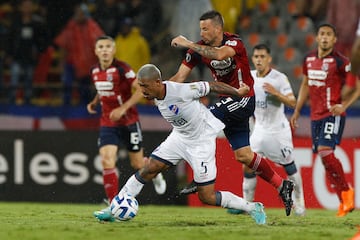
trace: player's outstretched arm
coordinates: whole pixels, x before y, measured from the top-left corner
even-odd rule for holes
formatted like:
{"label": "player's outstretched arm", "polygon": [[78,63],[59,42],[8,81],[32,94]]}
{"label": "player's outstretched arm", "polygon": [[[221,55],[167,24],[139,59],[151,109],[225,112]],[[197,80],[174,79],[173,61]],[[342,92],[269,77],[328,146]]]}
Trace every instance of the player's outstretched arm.
{"label": "player's outstretched arm", "polygon": [[181,64],[176,74],[169,78],[169,81],[180,82],[185,82],[185,81],[190,74],[192,70],[190,68],[183,64]]}
{"label": "player's outstretched arm", "polygon": [[221,82],[217,82],[213,81],[214,82],[209,82],[210,90],[210,91],[215,92],[221,94],[231,95],[235,96],[240,97],[247,95],[250,90],[249,86],[243,83],[240,87],[240,88],[237,89],[225,83]]}
{"label": "player's outstretched arm", "polygon": [[220,60],[224,60],[230,57],[233,57],[236,53],[234,49],[228,46],[214,47],[206,45],[201,45],[193,42],[181,35],[180,35],[176,37],[171,41],[171,46],[176,47],[182,47],[191,49],[203,56],[209,59]]}

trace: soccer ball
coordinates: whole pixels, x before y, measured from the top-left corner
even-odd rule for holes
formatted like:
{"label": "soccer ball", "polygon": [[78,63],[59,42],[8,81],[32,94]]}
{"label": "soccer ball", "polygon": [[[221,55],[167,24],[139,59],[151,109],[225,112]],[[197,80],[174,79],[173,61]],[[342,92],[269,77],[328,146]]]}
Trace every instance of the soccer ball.
{"label": "soccer ball", "polygon": [[135,197],[132,196],[126,193],[123,194],[115,196],[110,205],[111,212],[115,218],[121,221],[125,221],[130,220],[136,216],[138,211],[139,204]]}

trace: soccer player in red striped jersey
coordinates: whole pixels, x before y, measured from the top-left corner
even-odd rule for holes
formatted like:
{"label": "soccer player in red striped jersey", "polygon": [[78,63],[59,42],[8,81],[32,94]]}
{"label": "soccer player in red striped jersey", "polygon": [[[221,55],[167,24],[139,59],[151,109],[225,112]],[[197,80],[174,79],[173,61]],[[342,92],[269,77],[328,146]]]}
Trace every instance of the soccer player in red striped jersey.
{"label": "soccer player in red striped jersey", "polygon": [[[96,106],[101,102],[101,109],[100,130],[98,142],[100,156],[103,169],[103,183],[109,203],[119,191],[118,175],[116,167],[119,145],[121,144],[125,145],[128,151],[131,165],[135,170],[142,168],[146,160],[143,155],[142,142],[142,135],[140,126],[139,117],[136,105],[142,97],[142,93],[136,79],[136,74],[128,64],[120,60],[114,59],[115,51],[115,42],[110,36],[102,36],[97,39],[95,46],[95,53],[99,60],[99,63],[91,69],[91,77],[98,93],[94,98],[87,106],[88,113],[96,114]],[[155,191],[159,194],[163,194],[166,190],[166,183],[160,173],[154,180]]]}
{"label": "soccer player in red striped jersey", "polygon": [[[332,25],[327,23],[323,23],[318,26],[316,40],[318,45],[317,49],[312,51],[305,56],[303,64],[303,71],[304,77],[299,91],[297,103],[293,114],[290,121],[292,127],[297,127],[297,120],[300,115],[300,111],[309,96],[310,100],[310,113],[313,144],[313,152],[318,154],[321,158],[326,172],[326,176],[335,190],[340,201],[337,216],[341,217],[354,210],[354,191],[346,180],[341,162],[334,154],[335,146],[340,143],[345,123],[345,111],[358,97],[358,88],[354,92],[355,87],[360,85],[356,82],[345,82],[349,73],[351,69],[350,60],[334,49],[336,41],[336,28]],[[342,94],[346,90],[348,96],[343,101]]]}
{"label": "soccer player in red striped jersey", "polygon": [[267,159],[261,156],[251,150],[249,140],[249,117],[253,115],[255,107],[255,99],[253,86],[254,82],[250,72],[250,67],[246,50],[239,36],[223,31],[224,24],[222,15],[216,11],[210,11],[203,14],[200,18],[200,33],[202,40],[196,43],[193,42],[180,35],[174,38],[171,43],[171,46],[189,48],[184,59],[177,72],[170,80],[180,82],[184,82],[191,72],[194,67],[202,62],[211,70],[214,80],[226,83],[235,88],[239,88],[244,83],[250,87],[249,93],[243,97],[236,97],[220,95],[218,101],[210,107],[212,113],[225,124],[224,133],[230,143],[235,155],[236,160],[244,164],[256,172],[259,176],[277,189],[284,203],[287,217],[290,214],[293,203],[291,196],[293,189],[293,182],[284,179],[272,169]]}

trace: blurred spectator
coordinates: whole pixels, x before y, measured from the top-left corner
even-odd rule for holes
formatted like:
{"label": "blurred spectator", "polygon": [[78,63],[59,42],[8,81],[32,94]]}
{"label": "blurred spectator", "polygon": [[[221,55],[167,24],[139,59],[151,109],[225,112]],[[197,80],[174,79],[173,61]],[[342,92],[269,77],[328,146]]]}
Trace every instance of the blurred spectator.
{"label": "blurred spectator", "polygon": [[239,17],[241,13],[242,7],[241,1],[225,0],[212,0],[212,5],[215,9],[221,13],[224,19],[224,31],[227,32],[235,32],[238,20]]}
{"label": "blurred spectator", "polygon": [[34,4],[32,0],[23,0],[19,3],[17,11],[15,11],[9,31],[6,50],[6,63],[9,64],[11,77],[10,83],[9,100],[11,104],[16,102],[17,91],[20,78],[22,77],[23,81],[24,95],[24,99],[25,103],[29,104],[33,94],[32,84],[33,78],[33,72],[38,60],[39,54],[46,48],[47,40],[47,34],[45,25],[41,18],[38,15],[34,14]]}
{"label": "blurred spectator", "polygon": [[[360,2],[357,0],[343,0],[340,2],[336,0],[329,0],[328,3],[327,21],[332,24],[336,27],[337,35],[337,41],[335,45],[336,49],[347,57],[351,57],[351,51],[356,37],[356,33],[358,25],[358,21],[360,14]],[[348,74],[346,77],[348,82],[355,82],[357,77],[353,74]]]}
{"label": "blurred spectator", "polygon": [[329,0],[328,3],[327,22],[331,23],[336,27],[337,35],[337,42],[335,46],[337,50],[346,56],[350,58],[350,52],[356,36],[357,25],[360,14],[360,2],[357,0],[344,0],[340,1],[336,0]]}
{"label": "blurred spectator", "polygon": [[120,26],[120,30],[118,34],[115,39],[116,47],[116,52],[115,57],[120,60],[127,62],[132,68],[136,73],[140,67],[145,64],[150,62],[151,57],[150,50],[148,43],[144,37],[141,34],[138,27],[133,26],[133,21],[129,18],[125,18],[127,19],[122,20]]}
{"label": "blurred spectator", "polygon": [[4,80],[3,71],[4,65],[5,49],[7,37],[8,32],[10,23],[9,14],[12,10],[11,4],[7,3],[2,3],[4,4],[0,4],[0,99],[6,99]]}
{"label": "blurred spectator", "polygon": [[118,25],[117,23],[124,13],[121,9],[120,5],[118,4],[117,0],[98,0],[96,3],[94,18],[107,35],[108,35],[114,38],[116,36],[117,32]]}
{"label": "blurred spectator", "polygon": [[52,40],[62,29],[71,17],[73,12],[74,5],[81,3],[81,0],[64,0],[58,1],[60,0],[38,0],[39,4],[39,11],[46,21],[47,25],[50,26],[48,30],[49,30],[49,36]]}
{"label": "blurred spectator", "polygon": [[179,0],[177,5],[174,9],[173,16],[171,20],[170,31],[172,38],[181,34],[187,38],[193,40],[198,39],[200,36],[199,19],[202,14],[207,11],[212,10],[212,5],[210,0],[199,0],[195,1],[191,0]]}
{"label": "blurred spectator", "polygon": [[[295,0],[296,10],[294,17],[303,16],[309,17],[313,22],[316,25],[323,21],[326,17],[326,13],[327,5],[330,1],[324,0]],[[344,1],[338,1],[342,4],[347,4],[342,2]]]}
{"label": "blurred spectator", "polygon": [[159,0],[126,0],[126,9],[125,11],[126,17],[130,17],[134,21],[134,25],[139,27],[142,35],[145,37],[150,44],[151,51],[155,52],[156,48],[153,42],[157,36],[161,33],[163,17],[162,11],[162,7]]}
{"label": "blurred spectator", "polygon": [[71,103],[72,93],[72,88],[75,79],[78,86],[80,97],[80,103],[87,104],[92,98],[90,91],[91,82],[90,77],[89,70],[97,61],[96,57],[93,51],[97,37],[98,37],[104,34],[103,30],[99,26],[91,17],[85,4],[75,5],[73,17],[68,22],[60,34],[55,38],[54,42],[60,49],[60,57],[63,67],[62,79],[64,84],[64,104],[67,105]]}
{"label": "blurred spectator", "polygon": [[[199,19],[203,13],[213,9],[210,0],[199,0],[195,1],[191,0],[179,0],[174,12],[173,16],[171,20],[170,31],[172,37],[175,37],[181,34],[182,35],[189,39],[194,40],[199,39],[200,35]],[[196,79],[203,78],[205,69],[204,65],[200,63],[197,67],[199,75]],[[183,48],[182,52],[184,58],[187,50],[187,49]]]}

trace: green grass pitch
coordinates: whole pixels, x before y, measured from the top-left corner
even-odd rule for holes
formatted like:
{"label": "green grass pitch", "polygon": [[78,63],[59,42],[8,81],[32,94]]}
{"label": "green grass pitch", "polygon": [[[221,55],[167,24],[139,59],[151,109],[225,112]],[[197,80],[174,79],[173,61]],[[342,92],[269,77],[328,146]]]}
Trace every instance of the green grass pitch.
{"label": "green grass pitch", "polygon": [[156,240],[160,239],[173,240],[209,240],[216,239],[237,240],[241,239],[248,240],[263,240],[324,239],[350,239],[358,230],[360,223],[360,212],[355,211],[342,218],[335,217],[336,211],[313,209],[307,210],[307,215],[303,217],[290,216],[286,217],[283,209],[266,209],[267,217],[267,225],[258,225],[247,215],[229,215],[225,209],[212,207],[194,208],[183,206],[158,206],[148,205],[140,206],[138,214],[133,220],[125,222],[98,222],[92,215],[93,210],[103,209],[104,205],[94,204],[20,203],[0,202],[0,240],[20,239],[49,240],[65,239],[74,240],[107,240],[111,239],[122,240]]}

